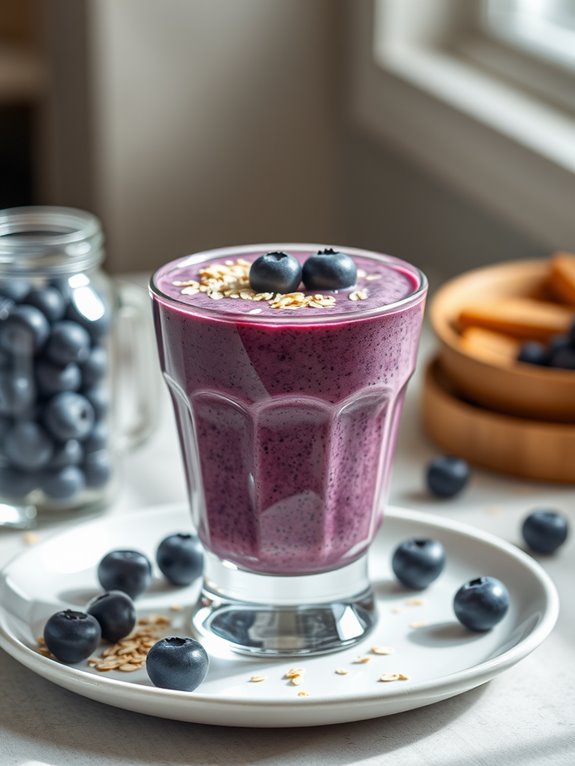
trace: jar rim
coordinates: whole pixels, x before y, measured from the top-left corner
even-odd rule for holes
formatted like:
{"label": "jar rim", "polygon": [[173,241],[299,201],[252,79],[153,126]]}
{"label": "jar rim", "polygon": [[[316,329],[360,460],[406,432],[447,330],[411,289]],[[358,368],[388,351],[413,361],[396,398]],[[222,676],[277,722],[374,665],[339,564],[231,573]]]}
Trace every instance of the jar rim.
{"label": "jar rim", "polygon": [[47,271],[78,271],[95,265],[103,259],[103,233],[99,219],[90,212],[74,208],[55,206],[25,206],[0,210],[0,272],[5,274],[14,270],[29,273],[37,273]]}

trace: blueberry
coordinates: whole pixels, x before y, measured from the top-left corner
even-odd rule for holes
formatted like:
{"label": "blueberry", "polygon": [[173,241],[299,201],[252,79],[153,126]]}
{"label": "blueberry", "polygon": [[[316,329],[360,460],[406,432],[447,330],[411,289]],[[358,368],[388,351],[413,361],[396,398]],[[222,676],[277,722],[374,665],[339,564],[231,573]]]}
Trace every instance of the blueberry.
{"label": "blueberry", "polygon": [[55,287],[50,286],[46,286],[42,288],[33,288],[26,297],[26,304],[31,305],[41,311],[51,323],[63,318],[66,305],[63,296]]}
{"label": "blueberry", "polygon": [[184,586],[188,585],[201,576],[203,569],[203,549],[198,538],[189,534],[178,533],[167,536],[159,545],[156,552],[156,561],[161,571],[171,584],[179,586]]}
{"label": "blueberry", "polygon": [[23,279],[11,278],[9,279],[5,279],[0,282],[0,296],[8,298],[17,303],[23,300],[27,295],[29,291],[29,283]]}
{"label": "blueberry", "polygon": [[445,564],[445,553],[443,545],[437,540],[416,538],[403,541],[395,550],[392,557],[392,568],[395,575],[402,584],[409,588],[420,590],[429,586],[441,573]]}
{"label": "blueberry", "polygon": [[69,439],[62,444],[55,447],[52,457],[49,463],[49,468],[62,468],[69,465],[78,465],[82,462],[84,455],[84,446],[77,439]]}
{"label": "blueberry", "polygon": [[111,320],[111,314],[106,297],[91,285],[87,284],[71,290],[66,315],[68,319],[80,325],[90,333],[91,337],[95,340],[101,339],[109,332]]}
{"label": "blueberry", "polygon": [[258,257],[250,266],[249,279],[251,288],[257,292],[271,292],[288,293],[296,290],[301,280],[302,270],[299,261],[293,256],[287,253],[279,252],[270,252]]}
{"label": "blueberry", "polygon": [[42,476],[40,482],[41,489],[50,498],[54,500],[67,500],[73,498],[83,491],[86,485],[85,477],[81,469],[76,465],[67,465],[60,468],[51,468],[46,470]]}
{"label": "blueberry", "polygon": [[569,347],[557,349],[557,350],[549,354],[549,365],[554,368],[560,369],[575,370],[575,349]]}
{"label": "blueberry", "polygon": [[197,640],[187,637],[169,637],[160,640],[150,649],[146,661],[146,668],[148,675],[154,686],[181,691],[192,691],[198,687],[206,677],[209,665],[209,658],[203,646]]}
{"label": "blueberry", "polygon": [[88,358],[90,349],[90,337],[87,331],[80,325],[74,322],[67,320],[63,320],[54,324],[46,346],[46,355],[53,362],[57,364],[66,364],[70,362],[83,362]]}
{"label": "blueberry", "polygon": [[95,423],[91,432],[83,443],[83,447],[86,454],[99,451],[107,447],[109,438],[109,434],[107,425],[105,421],[101,420]]}
{"label": "blueberry", "polygon": [[100,626],[102,637],[113,643],[127,636],[135,626],[136,620],[136,613],[133,601],[127,594],[121,591],[116,590],[102,594],[91,601],[87,609],[87,613],[95,617]]}
{"label": "blueberry", "polygon": [[509,605],[509,594],[505,585],[495,577],[482,576],[471,580],[462,586],[454,596],[453,607],[457,618],[465,627],[475,631],[487,631],[500,622],[508,611]]}
{"label": "blueberry", "polygon": [[543,344],[536,341],[529,341],[522,344],[517,355],[517,361],[542,366],[548,364],[548,353],[546,348]]}
{"label": "blueberry", "polygon": [[109,404],[109,397],[107,387],[101,384],[99,384],[82,390],[83,394],[93,407],[96,418],[99,419],[103,418],[107,412]]}
{"label": "blueberry", "polygon": [[81,612],[67,609],[53,614],[47,621],[44,628],[44,639],[47,647],[58,660],[67,663],[77,663],[89,657],[96,649],[101,639],[101,630],[98,621],[91,615]]}
{"label": "blueberry", "polygon": [[83,465],[86,481],[86,485],[91,488],[99,488],[106,485],[110,478],[112,471],[112,464],[109,453],[105,450],[100,450],[86,455]]}
{"label": "blueberry", "polygon": [[0,414],[9,415],[18,417],[26,413],[31,408],[35,401],[36,393],[32,375],[25,372],[17,372],[5,370],[0,370]]}
{"label": "blueberry", "polygon": [[470,470],[467,462],[460,458],[449,456],[441,456],[432,460],[427,467],[426,476],[427,487],[431,493],[435,496],[443,498],[449,498],[454,496],[461,492],[467,483],[470,475]]}
{"label": "blueberry", "polygon": [[131,598],[135,598],[147,589],[151,581],[152,568],[149,560],[143,553],[132,550],[114,550],[105,555],[98,565],[97,572],[98,579],[103,589],[107,591],[114,590],[119,590],[128,594]]}
{"label": "blueberry", "polygon": [[15,355],[31,355],[44,345],[48,337],[50,330],[48,321],[42,312],[33,306],[19,305],[14,307],[8,316],[0,324],[0,346],[5,350]]}
{"label": "blueberry", "polygon": [[105,376],[107,372],[108,362],[106,349],[101,346],[95,346],[90,352],[88,357],[81,365],[82,380],[85,387],[90,387],[102,380]]}
{"label": "blueberry", "polygon": [[57,440],[64,441],[71,439],[85,439],[91,431],[95,420],[93,407],[85,397],[75,392],[61,392],[48,401],[44,410],[44,423],[47,429]]}
{"label": "blueberry", "polygon": [[63,365],[57,365],[49,361],[43,360],[39,360],[35,366],[36,370],[36,377],[39,393],[44,396],[47,396],[64,391],[75,391],[81,386],[81,374],[79,366],[74,363],[70,363]]}
{"label": "blueberry", "polygon": [[4,451],[7,458],[14,467],[27,471],[34,471],[46,466],[52,457],[53,449],[53,443],[42,427],[35,422],[29,421],[20,421],[15,424],[8,433],[4,441]]}
{"label": "blueberry", "polygon": [[2,321],[6,319],[10,314],[14,307],[14,302],[10,299],[0,295],[0,320]]}
{"label": "blueberry", "polygon": [[529,548],[537,553],[552,554],[566,541],[569,530],[568,519],[558,511],[550,509],[537,509],[530,513],[522,523],[522,535]]}
{"label": "blueberry", "polygon": [[325,248],[307,259],[304,263],[302,273],[305,286],[310,290],[336,290],[351,287],[356,283],[357,275],[357,268],[352,258],[344,253],[335,251],[331,248]]}
{"label": "blueberry", "polygon": [[10,418],[6,417],[0,416],[0,444],[3,444],[6,435],[11,427],[11,422]]}
{"label": "blueberry", "polygon": [[35,474],[21,471],[15,468],[8,466],[0,466],[0,494],[5,497],[16,499],[22,499],[38,486],[38,479]]}

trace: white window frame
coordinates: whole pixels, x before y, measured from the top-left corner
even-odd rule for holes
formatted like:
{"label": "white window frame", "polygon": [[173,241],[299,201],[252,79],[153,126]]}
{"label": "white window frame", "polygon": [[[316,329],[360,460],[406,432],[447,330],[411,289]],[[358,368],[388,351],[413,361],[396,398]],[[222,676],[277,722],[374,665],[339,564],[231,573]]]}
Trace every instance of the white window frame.
{"label": "white window frame", "polygon": [[[352,38],[351,115],[355,123],[401,150],[459,190],[503,218],[544,247],[575,250],[575,112],[571,110],[569,80],[563,83],[554,71],[551,78],[544,62],[529,61],[549,99],[544,100],[525,88],[519,73],[524,67],[523,55],[476,33],[479,0],[361,0],[350,4]],[[532,83],[535,73],[529,69],[528,78]]]}

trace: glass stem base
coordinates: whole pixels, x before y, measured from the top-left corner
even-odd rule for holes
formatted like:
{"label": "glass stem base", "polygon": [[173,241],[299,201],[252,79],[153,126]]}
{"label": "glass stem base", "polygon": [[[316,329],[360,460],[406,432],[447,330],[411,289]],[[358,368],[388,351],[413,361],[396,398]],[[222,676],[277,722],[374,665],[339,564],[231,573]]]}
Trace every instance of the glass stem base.
{"label": "glass stem base", "polygon": [[367,571],[367,555],[343,568],[324,573],[299,576],[280,576],[255,573],[240,569],[206,552],[203,587],[193,614],[193,625],[201,636],[219,639],[235,652],[259,656],[298,656],[319,654],[337,651],[351,646],[363,639],[374,626],[376,619],[376,607]]}

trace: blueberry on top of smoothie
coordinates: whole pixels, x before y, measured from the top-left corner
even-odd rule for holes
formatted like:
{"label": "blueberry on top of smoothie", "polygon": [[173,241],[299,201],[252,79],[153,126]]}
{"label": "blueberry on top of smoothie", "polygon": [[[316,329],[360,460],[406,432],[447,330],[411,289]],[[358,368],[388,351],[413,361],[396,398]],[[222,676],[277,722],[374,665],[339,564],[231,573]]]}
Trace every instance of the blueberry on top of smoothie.
{"label": "blueberry on top of smoothie", "polygon": [[278,251],[267,253],[259,257],[252,263],[249,273],[250,287],[257,292],[270,292],[289,293],[296,290],[301,280],[302,270],[299,261],[293,256],[285,252]]}
{"label": "blueberry on top of smoothie", "polygon": [[347,254],[336,251],[331,248],[325,248],[309,258],[304,262],[302,273],[304,283],[307,289],[314,290],[336,290],[351,287],[356,283],[357,275],[357,268],[352,258]]}

